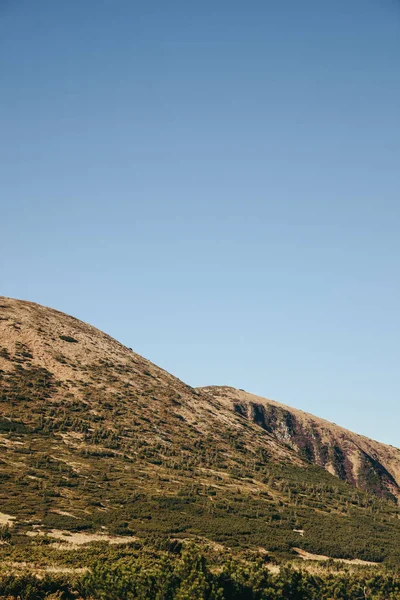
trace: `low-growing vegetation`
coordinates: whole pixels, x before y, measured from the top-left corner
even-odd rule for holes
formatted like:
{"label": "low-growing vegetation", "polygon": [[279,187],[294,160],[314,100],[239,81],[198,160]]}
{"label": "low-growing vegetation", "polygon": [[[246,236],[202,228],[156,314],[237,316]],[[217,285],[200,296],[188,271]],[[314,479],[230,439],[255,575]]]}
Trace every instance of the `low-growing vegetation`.
{"label": "low-growing vegetation", "polygon": [[[27,342],[20,341],[25,315],[16,320],[11,313],[3,323],[7,334],[0,356],[0,597],[27,600],[34,598],[153,598],[158,599],[221,598],[304,598],[317,599],[397,598],[400,561],[400,512],[393,495],[365,493],[312,463],[306,445],[302,456],[237,411],[225,409],[214,398],[190,387],[89,326],[38,307]],[[331,564],[314,572],[304,566],[295,549],[336,559],[355,559],[378,563],[370,568]],[[376,465],[362,464],[372,487],[378,487]],[[66,332],[80,343],[65,343]],[[340,452],[333,449],[341,465]]]}
{"label": "low-growing vegetation", "polygon": [[[21,570],[16,561],[17,555],[10,554],[0,573],[0,598],[32,600],[39,600],[43,598],[107,600],[282,600],[330,600],[334,599],[351,600],[367,599],[374,600],[392,600],[400,598],[400,576],[383,568],[349,566],[339,563],[311,569],[297,562],[280,561],[266,554],[247,553],[235,554],[192,543],[188,545],[176,541],[159,538],[157,548],[150,545],[137,543],[122,549],[109,548],[105,544],[89,546],[86,550],[63,552],[43,548],[30,549],[31,558],[36,560],[34,568],[28,564]],[[46,562],[50,557],[53,564],[49,567]],[[15,566],[6,571],[8,563]]]}

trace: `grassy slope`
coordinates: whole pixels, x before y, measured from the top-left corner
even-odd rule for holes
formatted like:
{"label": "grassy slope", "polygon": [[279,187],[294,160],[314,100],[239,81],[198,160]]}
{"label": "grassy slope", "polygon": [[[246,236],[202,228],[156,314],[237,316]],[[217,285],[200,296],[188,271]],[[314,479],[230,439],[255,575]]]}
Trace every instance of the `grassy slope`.
{"label": "grassy slope", "polygon": [[[399,512],[395,504],[362,492],[299,457],[297,453],[208,394],[193,389],[92,327],[64,314],[31,303],[2,299],[0,313],[0,448],[0,511],[16,517],[12,541],[28,550],[33,538],[26,536],[38,530],[107,531],[112,534],[145,537],[202,537],[233,547],[263,548],[288,555],[293,547],[333,556],[400,563],[400,527]],[[303,537],[293,529],[304,529]]]}

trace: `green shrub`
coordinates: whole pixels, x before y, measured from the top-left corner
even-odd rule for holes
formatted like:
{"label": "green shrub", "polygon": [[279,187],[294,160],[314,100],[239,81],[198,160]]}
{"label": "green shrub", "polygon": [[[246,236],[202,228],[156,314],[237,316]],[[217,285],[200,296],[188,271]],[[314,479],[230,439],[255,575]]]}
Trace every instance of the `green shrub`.
{"label": "green shrub", "polygon": [[78,340],[70,336],[66,335],[62,335],[58,337],[64,341],[71,343],[78,343]]}

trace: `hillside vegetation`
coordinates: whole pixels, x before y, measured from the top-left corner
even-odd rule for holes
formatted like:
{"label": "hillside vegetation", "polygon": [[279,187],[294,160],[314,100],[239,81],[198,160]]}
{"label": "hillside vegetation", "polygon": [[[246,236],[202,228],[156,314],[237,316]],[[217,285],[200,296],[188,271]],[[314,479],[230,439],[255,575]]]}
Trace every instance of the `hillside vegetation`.
{"label": "hillside vegetation", "polygon": [[63,552],[63,563],[58,555],[62,552],[55,550],[36,550],[36,565],[14,562],[10,571],[10,559],[4,562],[5,575],[0,576],[0,598],[31,600],[46,598],[54,600],[133,600],[341,600],[398,600],[400,596],[400,577],[395,573],[380,567],[350,567],[341,563],[311,568],[295,562],[277,562],[264,555],[257,555],[249,552],[235,555],[215,550],[206,549],[198,544],[183,545],[175,543],[168,548],[152,548],[148,545],[137,543],[121,551],[117,551],[104,545],[91,547],[83,551]]}
{"label": "hillside vegetation", "polygon": [[[171,552],[171,544],[203,544],[207,552],[216,547],[242,559],[245,552],[278,562],[296,560],[300,551],[337,558],[383,563],[385,569],[400,566],[400,513],[396,501],[398,494],[398,452],[314,418],[301,415],[263,400],[251,398],[229,388],[194,389],[88,324],[54,310],[27,302],[0,298],[0,557],[13,563],[45,560],[46,552],[66,547],[81,567],[96,562],[85,544],[110,544],[116,560],[124,557],[114,544],[138,544],[181,560],[181,553]],[[346,469],[355,445],[374,462],[372,471],[361,465]],[[334,460],[331,447],[337,446],[345,458]],[[61,563],[70,561],[63,549]],[[343,464],[343,472],[331,466]],[[284,422],[288,436],[281,435]],[[327,445],[325,464],[321,458]]]}

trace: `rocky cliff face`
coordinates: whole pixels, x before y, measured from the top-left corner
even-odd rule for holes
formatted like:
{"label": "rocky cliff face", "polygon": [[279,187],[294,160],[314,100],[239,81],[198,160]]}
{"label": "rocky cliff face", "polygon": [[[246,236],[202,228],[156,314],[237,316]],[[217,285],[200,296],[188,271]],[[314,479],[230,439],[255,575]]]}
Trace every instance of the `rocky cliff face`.
{"label": "rocky cliff face", "polygon": [[388,496],[400,499],[400,450],[356,434],[325,420],[274,401],[256,396],[243,391],[228,387],[201,388],[212,397],[219,400],[245,419],[255,423],[267,433],[274,436],[276,440],[289,446],[310,462],[317,464],[336,476],[365,491],[371,492],[380,497]]}

